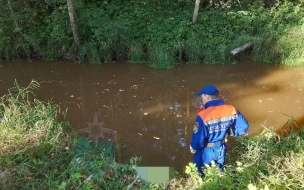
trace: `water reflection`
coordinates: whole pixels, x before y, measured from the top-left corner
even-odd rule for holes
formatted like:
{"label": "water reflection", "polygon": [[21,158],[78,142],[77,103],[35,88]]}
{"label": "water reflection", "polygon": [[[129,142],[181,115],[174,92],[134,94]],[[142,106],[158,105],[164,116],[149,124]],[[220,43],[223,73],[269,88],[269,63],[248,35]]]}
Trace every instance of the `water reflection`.
{"label": "water reflection", "polygon": [[[130,65],[123,63],[116,63],[100,65],[76,65],[72,63],[63,61],[49,62],[38,60],[31,62],[0,62],[0,95],[6,94],[8,88],[12,88],[15,78],[21,86],[26,86],[33,79],[41,83],[41,89],[35,93],[40,100],[50,100],[61,105],[62,109],[68,108],[67,120],[82,134],[87,132],[80,130],[90,130],[92,134],[100,132],[102,127],[116,131],[116,141],[124,146],[120,150],[121,162],[128,162],[130,157],[143,156],[142,165],[172,166],[181,171],[188,162],[192,160],[192,155],[188,150],[192,130],[197,110],[202,108],[201,98],[195,96],[195,93],[201,89],[204,84],[213,83],[220,89],[220,96],[228,103],[233,105],[240,110],[250,123],[249,133],[257,134],[263,129],[262,125],[276,129],[281,129],[292,116],[298,121],[299,125],[304,121],[303,97],[304,81],[304,67],[290,68],[265,65],[257,63],[242,63],[234,65],[183,65],[170,70],[156,70],[145,65]],[[88,122],[100,128],[88,129]],[[100,134],[98,138],[103,138]]]}

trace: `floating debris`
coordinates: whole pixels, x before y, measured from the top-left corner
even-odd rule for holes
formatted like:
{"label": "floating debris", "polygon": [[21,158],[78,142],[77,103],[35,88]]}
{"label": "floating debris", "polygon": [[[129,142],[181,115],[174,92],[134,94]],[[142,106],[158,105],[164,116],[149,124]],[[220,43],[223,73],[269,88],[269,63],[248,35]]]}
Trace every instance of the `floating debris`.
{"label": "floating debris", "polygon": [[138,89],[139,85],[134,85],[130,87],[132,88],[130,89]]}
{"label": "floating debris", "polygon": [[152,137],[158,140],[161,138],[158,137]]}

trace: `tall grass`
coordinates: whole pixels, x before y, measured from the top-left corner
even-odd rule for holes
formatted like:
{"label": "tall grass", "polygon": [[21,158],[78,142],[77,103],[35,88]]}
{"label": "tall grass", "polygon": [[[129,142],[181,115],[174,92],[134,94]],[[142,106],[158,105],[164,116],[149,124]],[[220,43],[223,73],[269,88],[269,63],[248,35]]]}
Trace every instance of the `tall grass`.
{"label": "tall grass", "polygon": [[251,183],[260,188],[266,185],[271,189],[302,189],[304,185],[303,181],[304,177],[303,173],[304,169],[303,159],[304,153],[304,149],[302,145],[304,142],[304,135],[303,137],[304,128],[302,126],[299,131],[291,130],[288,136],[281,136],[266,128],[261,135],[255,137],[240,139],[241,146],[238,147],[237,151],[245,152],[237,161],[241,163],[239,169],[246,170],[251,179]]}
{"label": "tall grass", "polygon": [[130,46],[128,54],[128,62],[132,64],[142,64],[147,62],[147,55],[145,48],[147,48],[142,45],[142,44],[138,43],[135,43],[131,45]]}
{"label": "tall grass", "polygon": [[[16,83],[15,87],[11,89],[9,94],[1,97],[0,102],[0,160],[0,165],[1,175],[0,186],[4,189],[37,189],[48,186],[51,181],[56,179],[60,173],[64,171],[70,157],[70,153],[66,148],[70,146],[71,140],[71,136],[64,132],[70,128],[68,124],[56,122],[60,112],[57,105],[53,105],[49,102],[42,102],[36,99],[32,99],[30,95],[39,85],[36,81],[32,81],[29,86],[25,88],[21,87]],[[48,175],[50,173],[54,174],[52,176]]]}
{"label": "tall grass", "polygon": [[177,65],[177,62],[174,56],[172,56],[173,52],[172,53],[173,49],[170,49],[167,45],[163,45],[162,44],[158,45],[155,45],[149,49],[149,65],[152,67],[160,69],[170,69]]}
{"label": "tall grass", "polygon": [[193,64],[201,63],[203,60],[203,56],[202,52],[207,49],[206,45],[200,41],[194,40],[196,39],[191,38],[185,42],[185,49],[184,51],[186,58],[189,63],[195,63]]}
{"label": "tall grass", "polygon": [[290,65],[295,66],[303,65],[304,61],[304,33],[304,21],[303,19],[303,23],[300,25],[291,29],[284,35],[279,39],[276,45],[276,49],[282,56],[282,63],[286,65]]}

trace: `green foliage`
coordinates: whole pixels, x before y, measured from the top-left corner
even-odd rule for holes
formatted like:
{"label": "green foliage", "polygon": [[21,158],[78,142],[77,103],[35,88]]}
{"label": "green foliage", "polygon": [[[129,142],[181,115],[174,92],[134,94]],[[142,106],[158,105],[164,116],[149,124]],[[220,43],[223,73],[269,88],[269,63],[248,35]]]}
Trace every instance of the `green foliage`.
{"label": "green foliage", "polygon": [[158,46],[151,47],[149,53],[150,66],[155,68],[164,69],[169,69],[174,67],[175,64],[176,66],[176,60],[175,62],[174,58],[169,51],[167,46],[165,45],[162,45]]}
{"label": "green foliage", "polygon": [[201,187],[201,186],[203,183],[203,181],[199,173],[198,172],[196,165],[192,163],[189,163],[185,170],[185,174],[189,176],[191,184],[188,183],[187,186],[192,186],[194,188]]}
{"label": "green foliage", "polygon": [[[182,62],[211,64],[229,64],[241,59],[246,59],[249,55],[255,61],[299,65],[303,63],[302,46],[296,44],[293,36],[303,23],[304,9],[300,1],[272,1],[268,2],[260,0],[240,2],[236,0],[228,1],[217,0],[213,1],[202,1],[196,25],[192,23],[192,18],[194,2],[189,0],[147,1],[120,1],[116,0],[98,1],[74,1],[76,12],[76,18],[81,38],[81,43],[79,49],[73,45],[73,37],[66,2],[58,0],[50,1],[26,1],[12,2],[14,17],[6,2],[1,2],[4,8],[0,12],[0,51],[1,59],[13,59],[39,57],[46,59],[77,59],[81,62],[88,61],[95,64],[117,60],[126,60],[131,63],[146,63],[156,68],[169,69]],[[229,56],[229,51],[249,41],[253,42],[253,48],[250,54],[243,53],[235,59]],[[303,32],[297,32],[297,38],[303,38]],[[14,20],[18,23],[19,27],[15,27]]]}
{"label": "green foliage", "polygon": [[145,48],[147,48],[140,44],[133,44],[135,45],[130,45],[129,51],[128,54],[128,62],[132,64],[139,64],[146,63],[148,59],[147,58],[147,53],[145,53]]}
{"label": "green foliage", "polygon": [[127,41],[126,36],[128,32],[127,28],[117,21],[111,20],[107,12],[102,9],[95,7],[88,7],[82,11],[79,15],[79,24],[80,32],[84,42],[80,49],[80,56],[81,60],[90,60],[92,63],[97,64],[103,61],[112,62],[113,57],[122,59],[126,59],[128,50],[128,46],[126,42]]}
{"label": "green foliage", "polygon": [[250,178],[252,183],[254,183],[257,187],[262,188],[265,184],[271,189],[278,189],[288,187],[292,189],[301,189],[303,185],[302,181],[304,176],[300,172],[304,167],[303,162],[301,161],[304,151],[301,145],[304,140],[302,131],[303,127],[298,131],[293,131],[286,137],[277,134],[266,128],[263,133],[255,137],[245,138],[239,139],[242,146],[237,147],[236,151],[240,151],[244,154],[239,157],[237,170],[242,172],[242,178]]}
{"label": "green foliage", "polygon": [[39,52],[40,55],[45,59],[56,59],[61,58],[68,57],[68,53],[72,47],[73,38],[70,23],[67,22],[69,18],[68,15],[67,9],[65,5],[61,5],[55,9],[44,21],[46,26],[41,32],[41,36],[42,38],[39,43],[40,43],[38,47],[36,48],[43,48],[40,50],[35,48],[35,52]]}
{"label": "green foliage", "polygon": [[303,24],[300,25],[294,28],[293,28],[281,37],[278,41],[275,47],[277,52],[281,55],[283,64],[296,66],[301,65],[303,65],[304,61],[304,51],[303,53],[304,45],[304,35],[303,37],[304,30],[304,22],[302,22]]}
{"label": "green foliage", "polygon": [[14,88],[10,89],[10,94],[1,97],[1,101],[0,139],[0,170],[4,172],[0,185],[4,189],[38,189],[46,186],[49,182],[58,177],[65,171],[70,158],[70,152],[66,149],[71,137],[66,133],[72,128],[66,123],[60,123],[56,121],[59,115],[58,106],[54,105],[49,102],[47,103],[31,98],[31,93],[40,86],[37,82],[32,81],[29,86],[25,88],[21,87],[16,83]]}

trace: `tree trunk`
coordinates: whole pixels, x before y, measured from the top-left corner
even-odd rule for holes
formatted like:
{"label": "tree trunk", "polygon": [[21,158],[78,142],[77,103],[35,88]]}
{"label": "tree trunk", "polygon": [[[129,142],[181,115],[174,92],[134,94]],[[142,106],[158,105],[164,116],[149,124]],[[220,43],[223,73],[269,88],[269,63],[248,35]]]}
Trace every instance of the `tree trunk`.
{"label": "tree trunk", "polygon": [[195,5],[193,17],[193,23],[196,23],[198,15],[199,8],[200,2],[200,0],[196,0]]}
{"label": "tree trunk", "polygon": [[14,21],[14,23],[16,28],[20,28],[19,25],[19,24],[16,19],[15,16],[14,11],[11,4],[10,0],[7,0],[8,4],[12,17]]}
{"label": "tree trunk", "polygon": [[72,33],[73,31],[74,42],[76,46],[77,50],[78,49],[80,42],[80,37],[78,27],[76,20],[76,16],[75,11],[73,4],[73,1],[71,0],[67,0],[68,11],[71,25]]}

